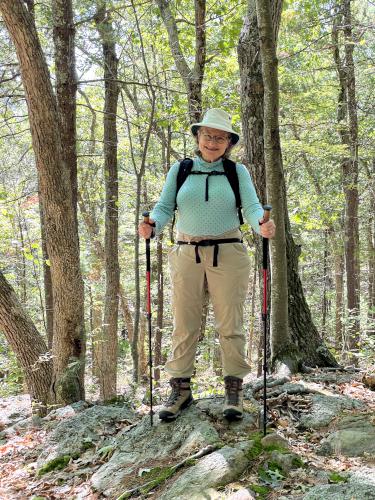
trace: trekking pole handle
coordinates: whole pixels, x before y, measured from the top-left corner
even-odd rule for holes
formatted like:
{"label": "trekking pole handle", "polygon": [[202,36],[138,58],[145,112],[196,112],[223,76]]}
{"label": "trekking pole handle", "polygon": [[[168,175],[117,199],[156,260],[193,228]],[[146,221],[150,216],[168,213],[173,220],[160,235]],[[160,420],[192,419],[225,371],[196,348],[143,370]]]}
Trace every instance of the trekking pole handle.
{"label": "trekking pole handle", "polygon": [[270,213],[272,209],[272,206],[267,204],[263,206],[264,212],[263,219],[263,223],[265,223],[269,221],[270,217]]}
{"label": "trekking pole handle", "polygon": [[144,211],[142,214],[143,218],[143,222],[147,224],[149,224],[149,211]]}

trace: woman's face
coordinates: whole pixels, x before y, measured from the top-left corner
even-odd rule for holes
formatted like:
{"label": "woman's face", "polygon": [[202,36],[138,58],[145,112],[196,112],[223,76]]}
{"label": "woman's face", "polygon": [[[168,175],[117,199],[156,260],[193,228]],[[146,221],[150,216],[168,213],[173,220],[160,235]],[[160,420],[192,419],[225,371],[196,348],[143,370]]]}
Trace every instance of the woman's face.
{"label": "woman's face", "polygon": [[230,134],[224,131],[218,129],[207,127],[202,126],[198,130],[197,136],[198,146],[204,160],[208,162],[213,162],[217,160],[223,156],[226,150],[230,144]]}

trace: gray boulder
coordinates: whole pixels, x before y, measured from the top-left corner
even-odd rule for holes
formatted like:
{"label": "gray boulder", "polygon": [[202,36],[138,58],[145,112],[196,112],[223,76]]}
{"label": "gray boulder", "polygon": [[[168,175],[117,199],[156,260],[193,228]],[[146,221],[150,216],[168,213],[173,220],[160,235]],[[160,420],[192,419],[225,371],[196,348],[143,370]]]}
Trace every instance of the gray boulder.
{"label": "gray boulder", "polygon": [[84,451],[90,447],[94,447],[102,443],[107,437],[116,433],[117,429],[116,425],[125,421],[131,424],[136,418],[134,412],[127,407],[111,406],[94,406],[78,413],[57,423],[53,421],[53,429],[48,436],[38,460],[38,467],[43,467],[49,462],[59,457],[66,456],[77,457]]}
{"label": "gray boulder", "polygon": [[156,418],[152,428],[148,416],[143,418],[139,424],[128,431],[124,431],[116,436],[116,449],[109,461],[98,469],[92,477],[92,484],[95,489],[107,496],[113,497],[134,486],[133,476],[138,474],[140,469],[154,467],[156,461],[165,465],[177,463],[182,456],[188,456],[208,445],[212,445],[220,443],[219,435],[213,426],[197,408],[193,406],[183,412],[179,418],[172,422],[162,422]]}
{"label": "gray boulder", "polygon": [[245,488],[241,488],[234,493],[227,497],[226,496],[226,500],[254,500],[255,497],[251,494],[249,490]]}
{"label": "gray boulder", "polygon": [[312,407],[309,413],[301,416],[299,427],[302,429],[309,429],[307,428],[318,429],[327,426],[330,422],[344,410],[358,409],[362,409],[366,406],[362,402],[348,397],[339,395],[335,396],[332,396],[317,394],[312,397]]}
{"label": "gray boulder", "polygon": [[375,489],[373,485],[343,483],[345,484],[336,484],[322,485],[314,487],[306,494],[303,496],[303,500],[320,500],[324,499],[331,500],[375,500]]}
{"label": "gray boulder", "polygon": [[308,493],[303,496],[303,500],[320,500],[323,498],[329,500],[375,500],[375,478],[374,469],[364,467],[360,470],[354,471],[350,474],[347,483],[321,485],[313,487]]}
{"label": "gray boulder", "polygon": [[237,478],[245,469],[249,462],[244,452],[241,449],[224,446],[223,448],[203,458],[195,465],[191,467],[178,478],[159,498],[161,500],[202,500],[210,498],[208,490],[227,484]]}
{"label": "gray boulder", "polygon": [[342,418],[335,426],[335,430],[325,439],[322,442],[318,453],[322,455],[342,455],[354,457],[366,454],[375,456],[375,427],[372,423],[368,415],[355,415]]}

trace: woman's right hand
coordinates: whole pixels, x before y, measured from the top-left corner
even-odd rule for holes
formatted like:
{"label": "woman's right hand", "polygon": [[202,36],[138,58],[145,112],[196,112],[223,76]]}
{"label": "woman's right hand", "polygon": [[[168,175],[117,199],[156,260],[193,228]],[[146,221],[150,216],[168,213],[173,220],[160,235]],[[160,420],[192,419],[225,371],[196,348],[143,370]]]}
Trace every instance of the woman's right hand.
{"label": "woman's right hand", "polygon": [[[150,239],[152,235],[154,229],[149,223],[141,222],[138,227],[138,231],[139,235],[140,236],[145,239]],[[154,220],[153,219],[149,219],[150,224],[154,223]]]}

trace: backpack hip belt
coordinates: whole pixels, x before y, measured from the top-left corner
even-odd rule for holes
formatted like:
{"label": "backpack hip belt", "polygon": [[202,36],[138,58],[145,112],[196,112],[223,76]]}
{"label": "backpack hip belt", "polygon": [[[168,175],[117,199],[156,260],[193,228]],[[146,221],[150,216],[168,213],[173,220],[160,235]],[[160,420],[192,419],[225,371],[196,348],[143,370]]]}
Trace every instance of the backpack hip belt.
{"label": "backpack hip belt", "polygon": [[213,267],[218,267],[218,261],[219,245],[227,243],[242,243],[243,240],[238,238],[229,238],[225,239],[209,239],[197,241],[177,241],[177,245],[191,245],[195,246],[195,255],[197,264],[202,263],[199,254],[198,249],[201,245],[203,247],[214,246],[213,263]]}

